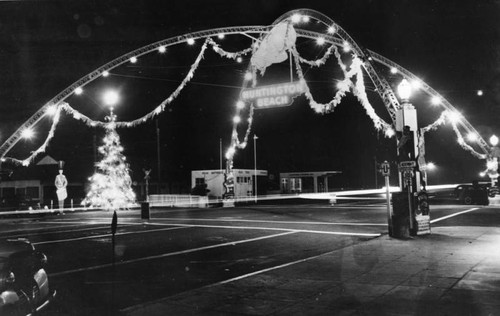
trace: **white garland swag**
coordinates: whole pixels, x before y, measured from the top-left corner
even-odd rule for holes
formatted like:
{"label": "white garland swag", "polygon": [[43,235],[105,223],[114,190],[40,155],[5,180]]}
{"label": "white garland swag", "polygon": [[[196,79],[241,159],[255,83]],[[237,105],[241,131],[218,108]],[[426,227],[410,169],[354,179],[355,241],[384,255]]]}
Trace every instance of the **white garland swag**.
{"label": "white garland swag", "polygon": [[[369,101],[366,94],[361,66],[362,62],[358,57],[354,56],[349,69],[343,63],[339,52],[336,46],[332,45],[327,50],[321,59],[311,61],[301,58],[294,45],[291,49],[295,64],[296,72],[300,80],[304,82],[306,88],[305,95],[312,109],[318,113],[327,113],[333,111],[348,91],[352,89],[353,94],[358,98],[377,130],[386,130],[391,129],[391,125],[386,122],[377,115]],[[344,74],[344,79],[337,84],[337,92],[331,101],[325,104],[319,103],[315,101],[306,83],[300,63],[305,63],[313,67],[318,67],[324,64],[333,52]],[[163,101],[151,112],[135,120],[126,122],[116,122],[116,127],[134,127],[147,121],[164,112],[166,105],[171,103],[193,77],[203,57],[208,44],[212,45],[214,51],[222,57],[235,59],[252,51],[252,47],[238,52],[228,52],[224,50],[211,38],[207,37],[198,56],[180,85]],[[57,110],[53,117],[53,121],[47,137],[43,144],[27,158],[23,160],[7,157],[3,159],[27,166],[38,156],[45,151],[54,135],[62,109],[76,119],[91,127],[105,127],[107,123],[93,120],[71,107],[68,103],[63,102],[57,105]],[[254,110],[252,103],[249,112],[248,127],[242,142],[238,141],[237,130],[233,129],[233,143],[235,147],[242,148],[246,146],[252,126]],[[480,159],[486,159],[485,155],[477,153],[470,145],[466,144],[457,127],[453,121],[452,126],[457,136],[460,146]],[[440,118],[430,125],[421,129],[422,134],[428,131],[436,129],[439,125],[445,124],[446,111],[441,114]],[[351,80],[356,75],[356,81]],[[256,82],[254,78],[254,87]]]}

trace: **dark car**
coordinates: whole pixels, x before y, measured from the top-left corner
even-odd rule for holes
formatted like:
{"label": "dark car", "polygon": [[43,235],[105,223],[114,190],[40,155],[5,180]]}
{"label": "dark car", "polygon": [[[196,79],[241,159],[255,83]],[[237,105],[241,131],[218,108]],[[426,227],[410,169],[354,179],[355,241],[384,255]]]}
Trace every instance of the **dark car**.
{"label": "dark car", "polygon": [[48,304],[55,295],[55,291],[51,292],[49,288],[49,283],[47,274],[44,268],[47,263],[47,258],[43,253],[36,251],[33,245],[27,239],[16,239],[10,240],[0,241],[0,315],[17,315],[29,315],[39,311]]}
{"label": "dark car", "polygon": [[468,205],[474,204],[483,205],[489,205],[489,198],[488,198],[491,194],[490,189],[487,184],[460,184],[455,189],[455,196],[459,201],[460,203]]}

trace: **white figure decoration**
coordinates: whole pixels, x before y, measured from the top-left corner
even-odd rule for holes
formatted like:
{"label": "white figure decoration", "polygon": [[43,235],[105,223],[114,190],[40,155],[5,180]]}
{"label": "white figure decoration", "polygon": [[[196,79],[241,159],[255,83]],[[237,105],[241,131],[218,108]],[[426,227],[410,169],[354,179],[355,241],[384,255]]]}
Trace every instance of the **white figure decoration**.
{"label": "white figure decoration", "polygon": [[64,174],[63,173],[63,168],[64,162],[60,160],[59,165],[59,173],[56,177],[55,180],[55,185],[57,189],[56,192],[58,198],[59,208],[62,212],[62,210],[64,206],[64,201],[67,197],[67,189],[66,189],[68,182]]}
{"label": "white figure decoration", "polygon": [[291,49],[295,44],[297,36],[292,24],[288,22],[281,22],[273,28],[270,32],[261,42],[251,58],[251,64],[258,69],[263,76],[267,67],[275,63],[280,63],[288,59],[287,51]]}

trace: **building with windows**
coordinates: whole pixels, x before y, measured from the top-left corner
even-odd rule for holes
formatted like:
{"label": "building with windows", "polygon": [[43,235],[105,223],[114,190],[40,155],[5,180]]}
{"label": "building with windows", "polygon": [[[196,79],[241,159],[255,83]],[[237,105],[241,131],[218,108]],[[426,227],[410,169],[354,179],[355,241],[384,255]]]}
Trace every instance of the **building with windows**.
{"label": "building with windows", "polygon": [[343,173],[340,171],[319,171],[315,172],[296,172],[280,173],[281,193],[289,194],[292,193],[311,193],[328,192],[337,186],[334,185],[338,182],[337,177]]}
{"label": "building with windows", "polygon": [[[258,195],[265,194],[267,189],[266,187],[268,171],[264,170],[256,170],[257,174],[255,174],[255,170],[251,169],[233,169],[234,177],[234,192],[236,198],[243,197],[254,196],[255,188],[254,183],[257,176],[257,187]],[[209,191],[207,194],[209,198],[221,198],[224,192],[224,170],[217,169],[215,170],[195,170],[191,172],[191,183],[192,189],[198,185],[206,184]]]}

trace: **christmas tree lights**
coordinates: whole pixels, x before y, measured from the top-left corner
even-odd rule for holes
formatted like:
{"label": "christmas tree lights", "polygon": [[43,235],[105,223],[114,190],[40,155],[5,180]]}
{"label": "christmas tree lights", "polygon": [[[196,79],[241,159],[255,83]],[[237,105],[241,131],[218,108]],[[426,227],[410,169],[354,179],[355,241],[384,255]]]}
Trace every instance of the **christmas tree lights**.
{"label": "christmas tree lights", "polygon": [[116,129],[115,121],[116,117],[112,112],[109,118],[109,122],[106,127],[106,133],[103,141],[103,145],[98,149],[103,158],[101,161],[96,164],[98,170],[90,179],[90,189],[86,197],[82,202],[82,205],[89,205],[93,207],[98,207],[107,210],[115,210],[129,207],[129,205],[135,201],[135,195],[131,187],[132,182],[126,161],[126,157],[122,154],[123,148],[120,143],[120,139]]}

